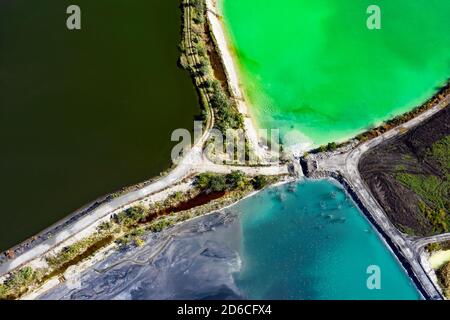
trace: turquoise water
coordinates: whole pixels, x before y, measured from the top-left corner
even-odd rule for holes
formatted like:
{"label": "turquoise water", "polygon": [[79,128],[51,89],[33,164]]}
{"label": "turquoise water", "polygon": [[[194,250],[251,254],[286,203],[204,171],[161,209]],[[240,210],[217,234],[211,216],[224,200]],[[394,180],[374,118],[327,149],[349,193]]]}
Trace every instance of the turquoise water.
{"label": "turquoise water", "polygon": [[[131,251],[123,250],[117,251],[82,274],[80,291],[65,283],[44,294],[40,299],[103,299],[157,299],[188,300],[269,299],[420,299],[418,292],[393,255],[386,247],[360,212],[346,196],[345,192],[337,185],[328,181],[308,182],[270,188],[227,209],[187,221],[177,227],[165,229],[160,235],[149,234],[143,246]],[[381,290],[369,290],[366,285],[368,275],[366,271],[369,265],[377,265],[380,269]],[[143,262],[136,265],[136,259]]]}
{"label": "turquoise water", "polygon": [[[291,132],[298,141],[310,146],[338,140],[344,140],[382,121],[409,110],[422,103],[436,92],[438,87],[444,84],[450,76],[450,1],[446,0],[283,0],[222,0],[221,10],[236,58],[244,91],[251,106],[251,112],[259,126],[266,128],[280,128],[283,134]],[[381,30],[369,30],[365,23],[369,16],[366,11],[370,4],[377,4],[381,10]]]}
{"label": "turquoise water", "polygon": [[[339,186],[328,181],[289,184],[266,190],[254,197],[244,200],[232,209],[243,212],[240,217],[241,231],[240,252],[242,263],[241,271],[233,275],[239,288],[251,299],[420,299],[418,292],[396,259],[380,239],[367,220]],[[381,271],[381,290],[368,290],[366,283],[369,276],[366,272],[369,265],[378,265]]]}

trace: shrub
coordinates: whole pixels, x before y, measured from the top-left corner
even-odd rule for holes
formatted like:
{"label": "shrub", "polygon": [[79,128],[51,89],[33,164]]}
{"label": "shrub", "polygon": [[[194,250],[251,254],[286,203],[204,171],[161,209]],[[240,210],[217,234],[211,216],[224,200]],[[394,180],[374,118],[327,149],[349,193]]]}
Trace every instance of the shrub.
{"label": "shrub", "polygon": [[328,152],[335,151],[338,147],[338,146],[335,142],[331,142],[326,145],[323,145],[319,147],[319,151],[322,152]]}
{"label": "shrub", "polygon": [[147,211],[144,207],[140,206],[136,206],[127,209],[114,216],[113,219],[117,224],[127,226],[135,223],[142,219],[146,216],[148,212]]}
{"label": "shrub", "polygon": [[222,175],[209,173],[203,173],[198,176],[196,181],[196,185],[200,190],[208,192],[221,192],[234,190],[239,189],[244,189],[249,186],[249,182],[247,178],[243,172],[239,171],[234,171],[231,173],[226,175]]}
{"label": "shrub", "polygon": [[233,171],[233,172],[227,175],[226,176],[226,180],[228,188],[232,190],[235,189],[244,189],[247,185],[248,187],[248,180],[244,173],[241,171]]}
{"label": "shrub", "polygon": [[168,227],[174,224],[174,221],[166,218],[161,218],[152,223],[149,228],[152,232],[159,232]]}
{"label": "shrub", "polygon": [[19,270],[12,272],[9,276],[0,286],[0,299],[7,299],[11,296],[14,297],[19,296],[24,287],[29,286],[36,278],[36,272],[29,265]]}
{"label": "shrub", "polygon": [[438,251],[442,249],[442,245],[441,247],[440,243],[436,242],[437,243],[432,243],[428,245],[427,246],[426,248],[428,252],[434,252]]}
{"label": "shrub", "polygon": [[134,240],[135,245],[138,247],[142,247],[145,243],[145,241],[143,239],[139,238],[138,238]]}
{"label": "shrub", "polygon": [[267,185],[269,181],[268,181],[267,177],[263,176],[255,176],[251,181],[252,184],[254,189],[259,190],[263,188]]}
{"label": "shrub", "polygon": [[219,175],[208,173],[201,173],[197,178],[196,184],[199,189],[203,191],[210,192],[215,192],[224,191],[226,188],[226,184],[225,177],[221,175]]}

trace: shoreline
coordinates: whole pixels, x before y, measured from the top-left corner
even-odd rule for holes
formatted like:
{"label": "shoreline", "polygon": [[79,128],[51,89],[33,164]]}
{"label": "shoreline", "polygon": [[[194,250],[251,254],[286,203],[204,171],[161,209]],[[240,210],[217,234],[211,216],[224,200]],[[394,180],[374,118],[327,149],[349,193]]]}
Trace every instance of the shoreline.
{"label": "shoreline", "polygon": [[339,174],[332,173],[327,176],[328,177],[318,178],[311,177],[306,179],[317,180],[327,180],[343,189],[360,213],[367,221],[379,239],[391,254],[399,266],[403,271],[419,294],[420,294],[421,300],[427,300],[427,298],[432,298],[425,287],[416,275],[408,260],[395,245],[395,243],[383,229],[381,225],[373,218],[369,210],[358,195],[358,193],[354,191],[352,187],[345,177]]}
{"label": "shoreline", "polygon": [[253,147],[253,150],[261,160],[267,159],[267,151],[261,146],[258,133],[258,126],[255,119],[251,114],[251,109],[248,104],[243,90],[240,86],[238,68],[235,62],[236,61],[229,46],[229,39],[222,21],[218,16],[220,16],[220,11],[218,5],[218,0],[205,0],[206,6],[206,14],[212,37],[215,44],[216,50],[219,56],[225,71],[227,82],[231,96],[237,103],[238,111],[244,116],[244,124],[248,139]]}
{"label": "shoreline", "polygon": [[[413,239],[406,237],[397,229],[387,217],[383,209],[373,197],[370,191],[362,180],[358,170],[358,164],[361,156],[381,143],[391,140],[412,128],[422,124],[428,119],[448,106],[450,102],[450,94],[447,94],[444,98],[438,101],[429,109],[408,121],[369,140],[345,150],[345,146],[333,152],[326,152],[318,154],[312,154],[302,160],[302,167],[305,171],[307,177],[319,178],[336,177],[349,187],[360,207],[371,220],[374,225],[381,230],[390,246],[407,270],[411,270],[410,276],[425,293],[427,298],[441,300],[443,296],[439,287],[435,282],[430,274],[422,263],[420,256],[419,244],[427,238]],[[441,237],[447,237],[444,233]]]}
{"label": "shoreline", "polygon": [[[177,167],[173,168],[169,174],[168,173],[168,178],[167,180],[172,180],[171,185],[170,183],[166,189],[162,189],[154,193],[150,194],[150,196],[164,191],[165,190],[172,188],[178,185],[182,180],[177,180],[175,179],[177,175],[178,174],[175,174],[173,179],[171,177],[173,173],[182,170],[183,172],[183,168],[180,169],[177,165]],[[141,199],[149,196],[149,194],[144,194],[146,193],[142,190],[145,189],[151,189],[154,184],[156,184],[160,183],[160,180],[166,180],[167,177],[163,177],[155,181],[152,181],[149,185],[143,186],[142,185],[139,189],[128,192],[123,196],[125,196],[131,193],[132,194],[138,193],[142,195]],[[197,169],[194,167],[190,167],[191,171],[187,172],[192,174],[193,171],[198,172],[198,167]],[[249,120],[246,113],[245,116],[245,120],[250,122],[252,121],[251,116]],[[201,140],[201,145],[204,141],[206,136],[207,136],[207,132],[205,134]],[[72,216],[73,215],[69,215],[67,218],[63,219],[64,221],[69,220]],[[83,231],[77,234],[73,235],[73,237],[78,237],[84,230]],[[215,0],[206,0],[207,5],[208,4]],[[251,126],[254,131],[254,133],[256,133],[256,129],[252,124]],[[256,141],[256,145],[253,146],[255,147],[259,147],[258,140],[257,140]],[[238,90],[239,88],[239,83],[236,77],[236,83],[238,86]],[[199,160],[195,158],[195,154],[193,153],[193,157],[191,157],[195,160]],[[128,203],[123,206],[128,206],[132,203]],[[210,14],[214,16],[210,11],[208,11],[208,15]],[[181,163],[179,166],[183,167],[184,164]],[[0,271],[0,279],[3,275]],[[375,227],[375,224],[371,222],[372,226]],[[398,125],[397,128],[402,127],[402,125]],[[108,201],[107,205],[112,207]],[[0,260],[0,267],[2,267],[2,263]],[[99,222],[99,220],[92,222],[95,223]],[[87,205],[82,208],[85,208],[89,206],[90,205]],[[92,213],[93,212],[87,212],[88,215]],[[246,108],[245,102],[242,102]],[[387,235],[388,240],[393,240],[388,237]],[[219,23],[220,23],[220,20],[216,18]],[[225,41],[227,39],[223,38],[224,42]],[[231,60],[232,65],[233,64],[233,60]],[[89,228],[93,225],[91,225],[87,227]],[[11,260],[7,260],[8,263]],[[50,227],[45,230],[52,228]],[[95,209],[92,211],[96,211]],[[391,249],[389,245],[388,248],[390,248]],[[231,55],[230,58],[232,59]],[[243,199],[238,200],[239,201]],[[116,210],[118,210],[117,207]],[[226,41],[225,43],[226,46]],[[246,128],[247,130],[247,125]],[[114,198],[113,201],[115,200]],[[119,209],[121,208],[120,206]]]}
{"label": "shoreline", "polygon": [[423,300],[427,300],[433,298],[427,289],[419,279],[415,273],[408,260],[395,245],[395,241],[389,237],[389,235],[384,231],[382,226],[378,223],[371,214],[370,211],[352,187],[345,177],[338,175],[329,177],[342,187],[349,196],[352,201],[369,223],[379,238],[392,255],[400,267],[409,279]]}
{"label": "shoreline", "polygon": [[[168,195],[177,190],[182,190],[186,192],[192,184],[192,181],[186,181],[141,200],[136,203],[132,203],[125,207],[112,212],[110,216],[98,221],[87,230],[82,230],[87,234],[83,237],[75,237],[64,242],[53,248],[44,255],[28,263],[31,267],[41,267],[45,262],[45,257],[53,255],[57,253],[63,248],[70,245],[74,242],[86,237],[95,232],[96,229],[102,222],[109,221],[113,215],[123,210],[137,205],[156,203],[165,199]],[[227,210],[242,201],[256,195],[262,191],[271,188],[298,181],[300,179],[287,176],[279,176],[276,182],[272,183],[261,189],[251,191],[238,198],[233,197],[229,199],[222,197],[211,201],[203,205],[191,208],[177,213],[179,215],[188,212],[202,211],[206,207],[218,205],[214,201],[223,201],[224,205],[216,209],[211,208],[204,213],[201,213],[190,218],[176,223],[164,229],[167,230],[178,227],[184,223],[197,220],[221,211]],[[76,275],[83,272],[97,263],[102,261],[119,250],[118,246],[113,242],[100,249],[87,258],[82,260],[66,269],[60,276],[64,277],[65,281],[71,281],[73,276],[75,281]],[[53,277],[41,285],[24,294],[17,299],[22,300],[27,300],[34,299],[57,286],[60,282],[59,278]],[[137,249],[136,247],[131,246],[125,249],[129,251]],[[153,232],[146,230],[147,237]]]}
{"label": "shoreline", "polygon": [[[375,223],[371,220],[368,221],[372,223],[370,224],[376,229],[378,229],[377,224]],[[388,242],[392,240],[388,237],[386,238],[384,237],[382,238]],[[281,182],[281,183],[277,183],[273,185],[272,185],[269,187],[275,186],[282,183],[286,183],[287,182]],[[396,250],[389,245],[388,244],[388,248],[391,250]],[[399,259],[398,254],[395,254],[396,258],[401,261],[404,259]],[[344,188],[345,190],[345,185],[341,184],[343,183],[338,183]],[[234,202],[234,203],[238,202],[243,199],[240,199]],[[423,288],[420,286],[418,286],[418,289]],[[420,282],[415,282],[416,284],[420,284]],[[77,234],[77,239],[79,235],[80,237],[80,234]],[[246,197],[253,195],[253,194],[249,195]],[[231,205],[229,205],[225,207],[229,207]],[[161,190],[160,192],[156,192],[158,193],[162,192]],[[88,230],[84,230],[82,231],[86,231]],[[403,267],[403,263],[401,263],[402,265]],[[397,251],[394,251],[394,252],[395,253]],[[288,182],[292,180],[287,181]],[[438,108],[437,105],[436,107]],[[127,204],[130,205],[132,204]],[[246,198],[245,196],[244,198]],[[368,208],[367,210],[369,210]]]}
{"label": "shoreline", "polygon": [[[226,213],[225,211],[245,200],[253,197],[265,190],[276,190],[278,187],[290,184],[295,184],[295,185],[307,182],[313,182],[318,179],[307,178],[303,179],[288,177],[286,177],[277,182],[273,183],[262,189],[253,191],[241,198],[217,210],[213,210],[209,212],[175,224],[163,231],[176,236],[176,233],[171,233],[173,228],[175,230],[184,224],[190,222],[200,219],[203,219],[208,216],[219,213]],[[363,212],[359,208],[344,186],[334,178],[330,177],[331,178],[320,179],[336,186],[349,197],[349,201],[354,203],[362,218],[369,224],[371,229],[376,235],[378,239],[391,255],[391,257],[398,265],[407,278],[409,278],[411,282],[411,286],[416,290],[419,300],[423,300],[424,296],[421,290],[409,275],[402,263],[398,258],[371,220],[369,220]],[[103,252],[99,252],[94,256],[88,260],[82,262],[78,265],[74,266],[74,269],[70,269],[70,274],[76,280],[75,273],[85,272],[94,267],[94,265],[106,259],[106,255],[109,257],[114,254],[114,248],[104,248]],[[54,279],[53,283],[49,283],[44,286],[37,289],[36,291],[30,292],[19,299],[22,300],[35,299],[51,290],[55,288],[59,283]],[[140,248],[129,248],[127,252],[135,256],[134,252]],[[107,270],[115,265],[108,266]],[[238,216],[243,213],[237,212]],[[160,248],[156,249],[159,253]],[[71,279],[67,278],[68,283]],[[105,256],[101,257],[103,253]],[[110,252],[106,253],[109,249]],[[170,240],[174,238],[169,238]]]}
{"label": "shoreline", "polygon": [[[241,77],[237,63],[237,58],[230,48],[231,37],[228,33],[221,14],[219,3],[227,0],[205,0],[207,7],[207,14],[208,20],[212,26],[211,30],[216,43],[218,47],[218,53],[222,61],[227,76],[227,80],[231,93],[238,103],[239,111],[244,115],[246,127],[249,131],[249,138],[252,143],[256,141],[258,147],[262,146],[258,142],[264,140],[258,134],[259,125],[256,118],[252,112],[252,107],[239,80]],[[389,130],[392,122],[397,126],[408,121],[432,107],[433,101],[450,93],[450,80],[444,80],[441,87],[432,94],[428,98],[424,98],[422,103],[412,105],[403,111],[394,112],[381,118],[364,128],[357,129],[350,133],[337,139],[328,141],[328,143],[335,143],[340,146],[355,140],[365,139],[366,136],[371,136],[375,132],[380,131]],[[310,152],[318,149],[324,145],[313,142],[309,137],[301,131],[297,131],[309,139],[305,141],[300,141],[296,144],[288,147],[292,148],[291,153],[295,156],[302,157],[304,152]],[[308,145],[297,150],[298,145],[306,144]],[[258,148],[262,150],[260,154],[265,154],[263,148]],[[399,119],[401,123],[395,123]]]}
{"label": "shoreline", "polygon": [[[238,189],[231,189],[218,198],[212,198],[204,203],[197,203],[195,199],[198,194],[190,192],[195,188],[195,177],[191,176],[165,189],[146,196],[122,207],[117,207],[106,215],[94,220],[90,225],[75,232],[72,236],[49,245],[46,251],[40,254],[29,257],[23,264],[14,266],[5,273],[0,274],[0,286],[11,274],[30,266],[34,272],[43,272],[45,281],[38,280],[38,285],[30,284],[31,291],[25,292],[25,296],[50,285],[59,279],[65,279],[66,273],[73,269],[77,269],[90,264],[92,259],[99,257],[99,252],[105,252],[106,248],[113,249],[118,248],[117,241],[130,231],[122,230],[118,233],[110,228],[105,232],[113,236],[113,241],[108,243],[107,247],[100,246],[87,256],[82,258],[84,251],[82,251],[69,261],[62,273],[58,268],[50,264],[48,258],[60,254],[66,248],[72,247],[85,240],[97,235],[102,239],[101,226],[107,224],[111,225],[115,218],[129,208],[143,207],[163,213],[154,217],[150,214],[151,220],[142,222],[136,225],[136,229],[143,228],[149,232],[156,232],[150,226],[162,219],[166,221],[173,220],[175,224],[169,224],[165,227],[182,223],[188,220],[226,208],[245,198],[255,194],[266,187],[281,183],[286,183],[294,179],[286,173],[281,173],[270,177],[266,186],[259,189],[250,186],[250,178],[258,175],[247,175],[250,188]],[[171,208],[180,204],[182,205],[192,200],[192,204],[179,211],[175,210],[171,213],[165,212],[165,208]],[[174,204],[165,202],[178,194],[183,198]],[[0,264],[1,270],[10,266]],[[25,257],[18,256],[17,261]],[[18,263],[12,258],[11,262]],[[77,226],[71,226],[73,230]],[[90,244],[95,246],[97,242]],[[216,175],[226,175],[222,173]],[[76,260],[72,264],[72,259]],[[79,261],[78,256],[82,257]]]}

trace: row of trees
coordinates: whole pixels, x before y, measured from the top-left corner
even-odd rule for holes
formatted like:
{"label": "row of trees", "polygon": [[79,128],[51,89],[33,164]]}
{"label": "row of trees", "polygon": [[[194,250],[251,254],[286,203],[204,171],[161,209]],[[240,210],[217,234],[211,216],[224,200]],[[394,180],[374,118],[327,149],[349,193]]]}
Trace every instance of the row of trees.
{"label": "row of trees", "polygon": [[[215,120],[215,127],[224,133],[229,129],[239,129],[244,127],[243,115],[239,112],[235,102],[229,96],[219,80],[216,79],[210,59],[208,55],[208,42],[213,43],[208,39],[204,18],[206,13],[204,0],[190,0],[189,5],[191,8],[191,17],[192,23],[188,27],[190,31],[192,44],[190,48],[185,48],[184,41],[180,45],[180,50],[184,56],[191,53],[196,55],[198,62],[193,66],[188,66],[186,57],[182,57],[183,63],[180,64],[190,71],[194,77],[201,80],[200,89],[206,89],[209,99],[210,106],[214,112]],[[203,111],[202,116],[206,117],[207,113]]]}
{"label": "row of trees", "polygon": [[241,171],[234,171],[228,174],[224,175],[209,173],[204,173],[199,175],[195,183],[197,187],[203,191],[208,192],[224,192],[236,190],[244,190],[250,188],[257,190],[264,188],[269,182],[266,176],[257,176],[249,178]]}

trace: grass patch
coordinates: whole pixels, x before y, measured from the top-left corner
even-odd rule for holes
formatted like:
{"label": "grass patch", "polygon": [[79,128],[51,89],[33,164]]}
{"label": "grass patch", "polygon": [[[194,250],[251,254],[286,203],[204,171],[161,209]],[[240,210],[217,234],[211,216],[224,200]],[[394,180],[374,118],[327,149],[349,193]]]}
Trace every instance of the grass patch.
{"label": "grass patch", "polygon": [[432,175],[424,176],[426,175],[420,175],[405,173],[396,173],[396,179],[411,190],[420,196],[427,205],[446,210],[450,207],[450,201],[448,197],[450,188],[450,185],[448,181],[445,181],[436,176]]}
{"label": "grass patch", "polygon": [[27,266],[19,270],[12,272],[2,284],[0,284],[0,300],[9,299],[14,299],[26,292],[31,284],[32,284],[42,277],[42,271],[37,271],[30,267]]}
{"label": "grass patch", "polygon": [[428,153],[429,156],[439,163],[442,168],[445,175],[447,175],[447,180],[450,169],[450,135],[434,143],[431,147]]}
{"label": "grass patch", "polygon": [[450,219],[447,213],[450,206],[449,194],[450,186],[449,181],[445,181],[436,176],[428,175],[429,176],[406,173],[402,172],[395,175],[396,179],[420,197],[420,199],[417,204],[420,211],[432,225],[435,233],[449,232]]}
{"label": "grass patch", "polygon": [[437,233],[450,232],[450,218],[448,214],[450,207],[450,183],[449,179],[450,163],[450,135],[432,144],[430,148],[425,153],[425,161],[432,161],[438,164],[438,168],[440,168],[441,174],[431,175],[416,174],[407,172],[405,166],[396,166],[396,170],[395,178],[409,189],[418,195],[420,199],[417,204],[420,211],[426,219],[430,222],[433,227],[433,232]]}

